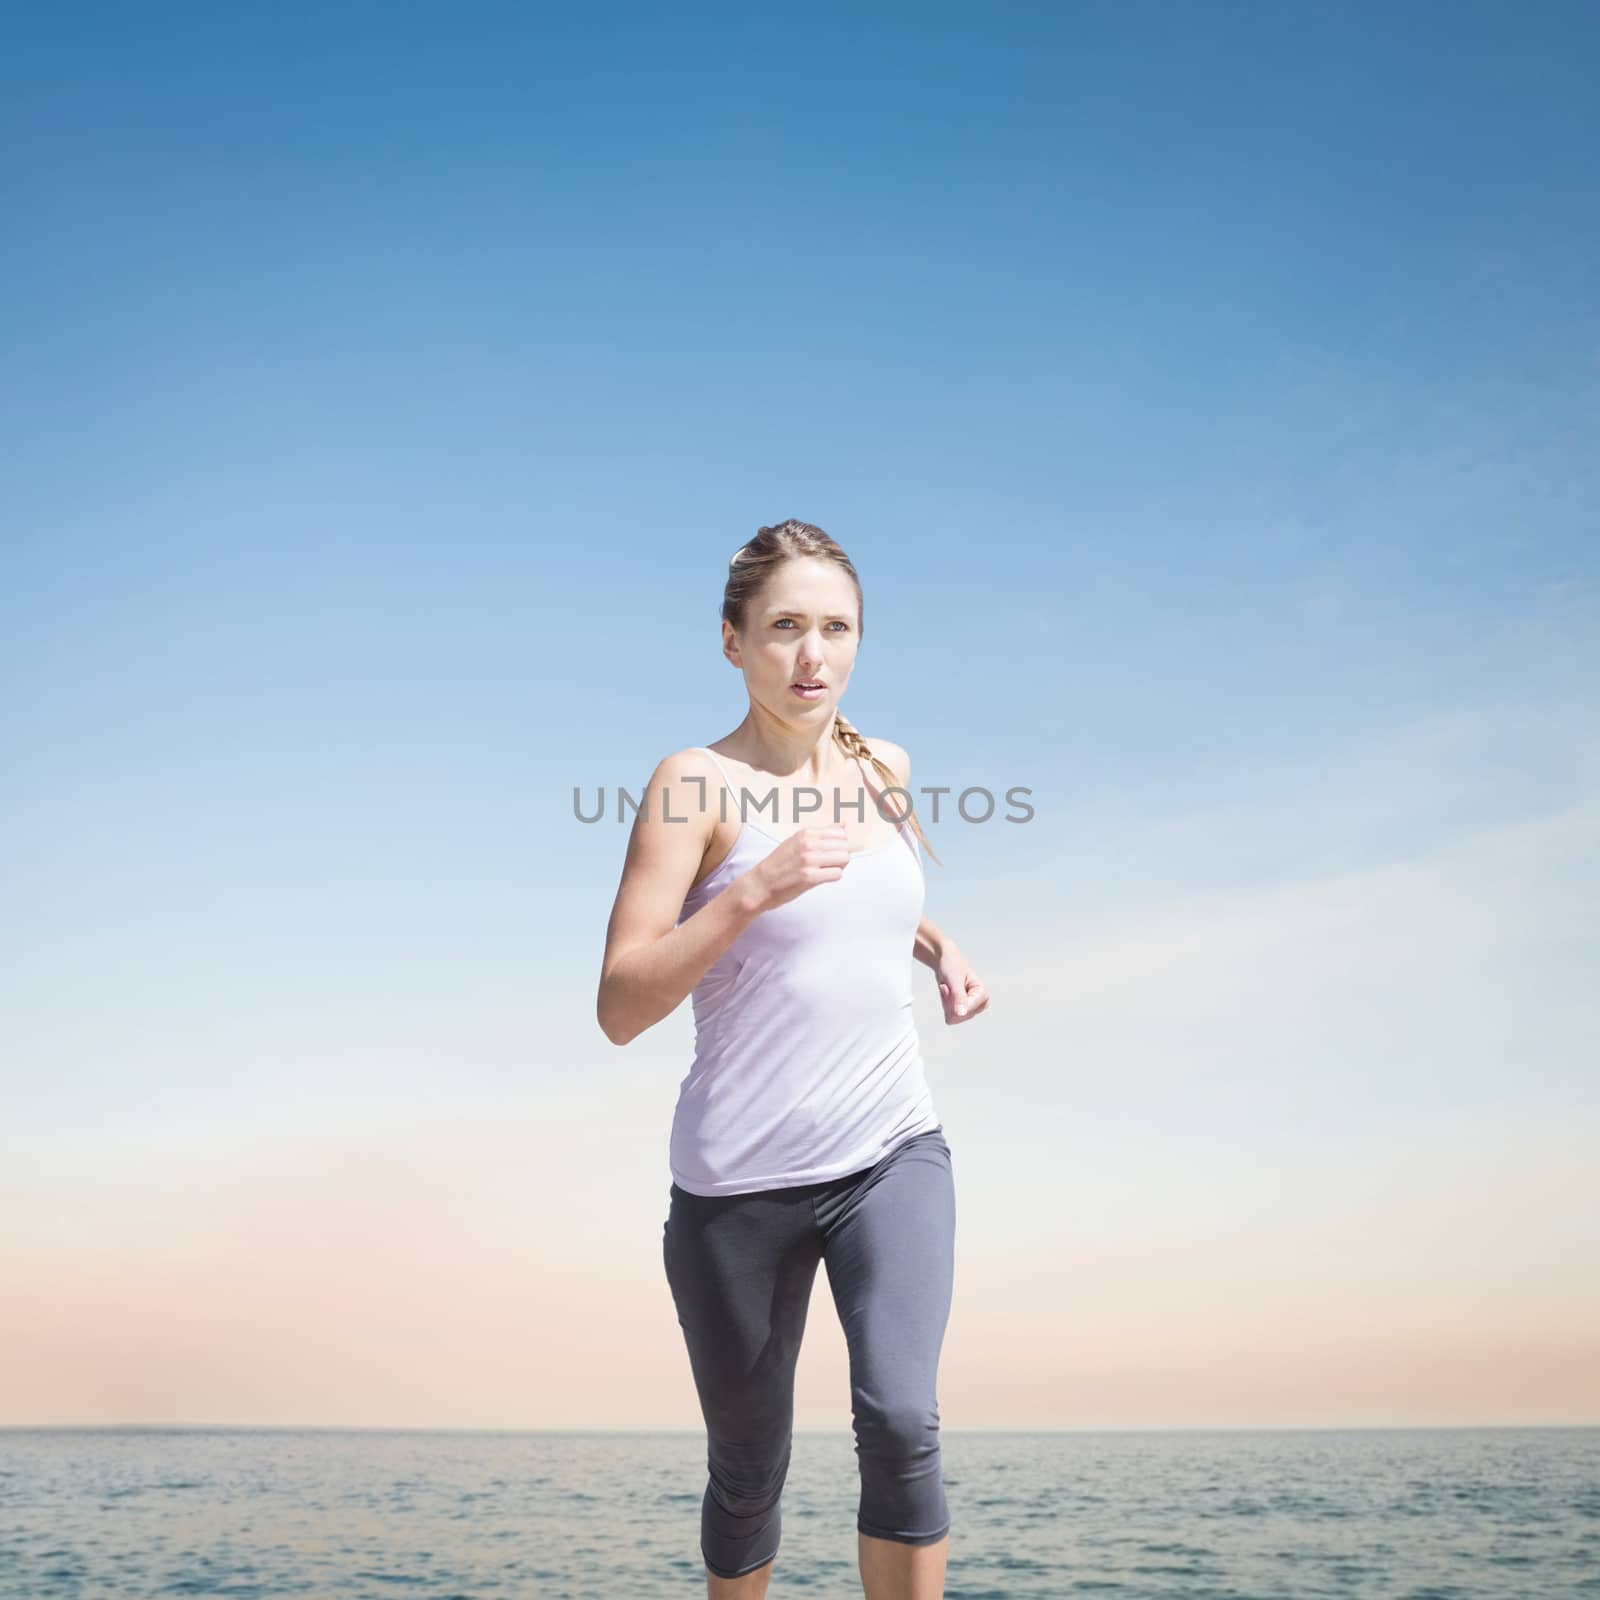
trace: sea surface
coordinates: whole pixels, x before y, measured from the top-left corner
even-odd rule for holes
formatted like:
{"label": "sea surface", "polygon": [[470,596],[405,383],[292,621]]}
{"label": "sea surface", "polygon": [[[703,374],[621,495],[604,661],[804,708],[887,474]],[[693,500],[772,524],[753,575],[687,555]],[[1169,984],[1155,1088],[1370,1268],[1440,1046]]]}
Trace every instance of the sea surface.
{"label": "sea surface", "polygon": [[[647,1599],[706,1594],[697,1530],[706,1475],[703,1433],[532,1433],[130,1428],[0,1431],[0,1598],[103,1600],[125,1596]],[[998,1600],[1087,1595],[1133,1600],[1378,1600],[1567,1600],[1600,1596],[1600,1428],[1336,1431],[943,1432],[944,1475],[953,1521],[946,1592],[954,1600]],[[783,1503],[783,1536],[769,1595],[860,1596],[854,1521],[859,1481],[851,1434],[797,1433]]]}

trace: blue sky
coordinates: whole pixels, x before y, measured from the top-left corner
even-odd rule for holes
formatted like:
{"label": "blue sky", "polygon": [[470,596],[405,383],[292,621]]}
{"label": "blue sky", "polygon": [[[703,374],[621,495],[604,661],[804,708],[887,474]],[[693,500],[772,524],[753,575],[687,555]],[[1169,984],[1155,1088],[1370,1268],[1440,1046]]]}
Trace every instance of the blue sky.
{"label": "blue sky", "polygon": [[7,1162],[48,1182],[135,1148],[222,1151],[274,1134],[476,1117],[550,1140],[609,1128],[586,1173],[627,1150],[626,1206],[666,1191],[666,1127],[690,1045],[686,1008],[622,1053],[593,1024],[593,990],[626,833],[572,820],[572,785],[640,785],[663,753],[724,735],[745,712],[740,680],[717,652],[726,557],[760,525],[798,515],[838,537],[863,576],[867,626],[845,713],[911,750],[917,783],[1033,788],[1031,824],[937,827],[928,911],[960,938],[996,996],[993,1015],[948,1032],[924,995],[930,1081],[974,1181],[974,1252],[1039,1201],[1022,1155],[1067,1132],[1132,1196],[1190,1192],[1179,1166],[1197,1129],[1229,1171],[1250,1152],[1304,1173],[1320,1139],[1393,1136],[1397,1164],[1461,1117],[1460,1162],[1491,1127],[1525,1126],[1528,1170],[1595,1125],[1596,654],[1596,11],[1584,5],[514,6],[9,7],[0,71],[0,158],[9,224],[0,262],[0,471],[8,579],[0,596],[0,840]]}

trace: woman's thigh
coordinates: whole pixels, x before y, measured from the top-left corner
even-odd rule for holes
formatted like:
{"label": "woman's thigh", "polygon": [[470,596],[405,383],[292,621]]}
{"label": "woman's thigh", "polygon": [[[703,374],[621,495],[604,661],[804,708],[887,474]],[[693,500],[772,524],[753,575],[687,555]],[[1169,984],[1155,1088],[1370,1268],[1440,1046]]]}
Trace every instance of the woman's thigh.
{"label": "woman's thigh", "polygon": [[792,1189],[710,1197],[694,1195],[673,1185],[663,1236],[663,1261],[708,1430],[745,1436],[757,1432],[786,1431],[792,1423],[794,1375],[821,1250],[809,1194]]}
{"label": "woman's thigh", "polygon": [[932,1130],[903,1144],[867,1173],[817,1194],[817,1210],[829,1283],[849,1347],[854,1388],[898,1405],[933,1402],[937,1364],[952,1304],[956,1210],[951,1155],[941,1130]]}

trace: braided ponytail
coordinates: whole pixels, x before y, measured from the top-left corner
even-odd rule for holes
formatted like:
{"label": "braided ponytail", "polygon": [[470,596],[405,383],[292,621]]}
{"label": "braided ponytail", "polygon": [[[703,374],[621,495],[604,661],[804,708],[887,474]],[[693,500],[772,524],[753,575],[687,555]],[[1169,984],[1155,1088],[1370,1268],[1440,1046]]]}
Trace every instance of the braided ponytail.
{"label": "braided ponytail", "polygon": [[[832,736],[848,756],[869,762],[877,773],[883,778],[886,788],[900,788],[898,778],[884,762],[872,752],[864,737],[836,708]],[[928,842],[926,836],[907,799],[902,804],[902,811],[896,819],[897,825],[909,823],[924,848],[935,861],[940,861]]]}

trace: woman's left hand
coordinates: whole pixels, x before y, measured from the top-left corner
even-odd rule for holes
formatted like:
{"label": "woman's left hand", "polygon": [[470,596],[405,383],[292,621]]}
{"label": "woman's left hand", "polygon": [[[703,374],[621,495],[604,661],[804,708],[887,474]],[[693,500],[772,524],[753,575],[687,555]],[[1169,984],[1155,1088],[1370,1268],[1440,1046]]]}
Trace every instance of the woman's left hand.
{"label": "woman's left hand", "polygon": [[944,1010],[944,1020],[948,1025],[968,1021],[985,1010],[989,1000],[989,993],[959,950],[950,950],[940,960],[934,969]]}

